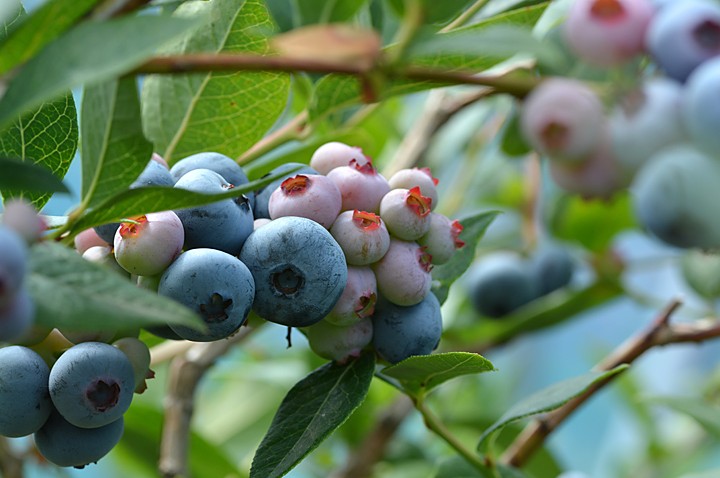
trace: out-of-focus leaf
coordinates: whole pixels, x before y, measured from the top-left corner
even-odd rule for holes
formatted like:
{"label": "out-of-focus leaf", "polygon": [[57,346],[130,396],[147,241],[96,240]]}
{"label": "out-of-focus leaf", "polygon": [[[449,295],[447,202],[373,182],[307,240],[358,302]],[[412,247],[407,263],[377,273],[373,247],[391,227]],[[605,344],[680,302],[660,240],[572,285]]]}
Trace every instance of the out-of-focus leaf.
{"label": "out-of-focus leaf", "polygon": [[529,478],[522,470],[506,466],[501,464],[497,464],[494,470],[490,468],[481,471],[475,468],[460,456],[447,459],[441,463],[434,477],[435,478]]}
{"label": "out-of-focus leaf", "polygon": [[371,65],[380,54],[381,40],[375,31],[368,29],[361,29],[344,24],[337,24],[333,25],[314,25],[301,28],[271,38],[271,46],[284,56],[305,60],[314,60],[318,58],[322,58],[328,61],[342,62],[353,65],[362,64]]}
{"label": "out-of-focus leaf", "polygon": [[715,406],[701,399],[692,397],[650,397],[644,400],[650,404],[668,407],[692,418],[704,429],[717,438],[720,438],[720,407]]}
{"label": "out-of-focus leaf", "polygon": [[504,153],[511,157],[519,157],[527,154],[531,151],[531,147],[526,142],[520,126],[520,109],[515,105],[505,122],[502,134],[501,148]]}
{"label": "out-of-focus leaf", "polygon": [[61,180],[54,175],[46,168],[37,164],[6,158],[0,158],[0,190],[5,194],[9,193],[36,192],[48,193],[59,192],[68,192],[68,190]]}
{"label": "out-of-focus leaf", "polygon": [[691,249],[686,251],[682,257],[680,262],[683,275],[686,281],[697,293],[706,298],[712,299],[720,296],[720,255],[714,253],[698,250]]}

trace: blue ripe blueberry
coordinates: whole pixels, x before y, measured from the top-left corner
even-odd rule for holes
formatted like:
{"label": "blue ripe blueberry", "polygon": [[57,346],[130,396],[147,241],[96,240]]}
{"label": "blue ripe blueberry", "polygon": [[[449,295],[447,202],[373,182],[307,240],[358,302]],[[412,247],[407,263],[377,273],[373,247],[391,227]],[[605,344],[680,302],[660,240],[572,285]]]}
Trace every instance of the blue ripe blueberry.
{"label": "blue ripe blueberry", "polygon": [[390,234],[400,239],[411,241],[418,239],[428,232],[430,225],[431,199],[421,194],[419,186],[409,190],[400,188],[392,190],[383,197],[380,206],[380,215],[385,223]]}
{"label": "blue ripe blueberry", "polygon": [[342,199],[341,211],[359,210],[378,213],[381,200],[391,189],[387,181],[369,161],[361,166],[354,158],[349,165],[335,168],[328,173],[327,177],[333,181],[340,191]]}
{"label": "blue ripe blueberry", "polygon": [[655,16],[651,22],[646,35],[646,41],[647,47],[655,60],[668,76],[683,83],[694,69],[707,60],[720,54],[720,7],[716,3],[700,0],[683,0],[670,3],[662,8]]}
{"label": "blue ripe blueberry", "polygon": [[111,223],[100,225],[93,228],[96,233],[105,243],[109,244],[113,244],[115,234],[120,225],[119,221]]}
{"label": "blue ripe blueberry", "polygon": [[35,443],[40,453],[49,461],[57,466],[81,468],[91,463],[95,463],[111,451],[120,440],[124,430],[124,422],[122,417],[106,425],[95,428],[82,428],[73,425],[63,418],[57,411],[53,411],[44,426],[34,434]]}
{"label": "blue ripe blueberry", "polygon": [[251,309],[255,294],[255,285],[252,274],[246,265],[234,256],[218,250],[206,248],[200,248],[187,251],[179,256],[166,270],[161,276],[158,291],[160,295],[176,300],[199,314],[207,326],[207,330],[204,332],[182,326],[172,325],[169,327],[184,339],[196,341],[213,341],[228,337],[234,333],[245,321]]}
{"label": "blue ripe blueberry", "polygon": [[27,291],[24,287],[17,291],[11,302],[0,308],[0,341],[9,342],[13,342],[24,338],[25,334],[29,332],[34,322],[35,312],[35,304]]}
{"label": "blue ripe blueberry", "polygon": [[255,279],[256,293],[253,309],[259,316],[269,321],[292,327],[304,327],[318,322],[330,312],[340,298],[347,281],[347,265],[341,248],[326,229],[316,222],[305,218],[289,216],[276,219],[256,230],[247,240],[240,254],[240,259],[247,265]]}
{"label": "blue ripe blueberry", "polygon": [[[170,170],[170,173],[176,182],[184,175],[191,170],[200,169],[208,169],[216,172],[222,176],[226,181],[236,187],[241,186],[250,182],[242,167],[230,158],[222,154],[214,152],[203,152],[186,157],[174,164]],[[244,194],[249,200],[251,208],[254,206],[255,196],[251,191]]]}
{"label": "blue ripe blueberry", "polygon": [[[229,198],[209,204],[175,211],[183,225],[185,236],[184,249],[202,248],[214,248],[235,255],[240,251],[244,242],[253,230],[253,214],[246,197],[242,196],[234,199]],[[188,190],[201,193],[216,194],[228,191],[233,186],[217,173],[207,169],[196,169],[188,172],[177,181],[175,188]]]}
{"label": "blue ripe blueberry", "polygon": [[558,245],[546,245],[540,247],[533,255],[530,261],[530,267],[535,279],[537,296],[543,296],[566,286],[571,282],[575,267],[575,265],[572,257],[566,248]]}
{"label": "blue ripe blueberry", "polygon": [[361,166],[371,161],[362,153],[361,148],[352,146],[339,142],[329,142],[320,146],[312,155],[310,161],[310,167],[316,170],[319,174],[326,175],[334,168],[349,165],[350,161],[354,160]]}
{"label": "blue ripe blueberry", "polygon": [[304,175],[298,174],[283,181],[280,187],[271,194],[268,206],[271,219],[288,216],[298,216],[314,220],[327,229],[331,227],[341,210],[342,200],[341,192],[333,181],[326,176],[318,175]]}
{"label": "blue ripe blueberry", "polygon": [[346,285],[344,290],[338,301],[333,308],[324,319],[327,322],[339,326],[347,326],[355,323],[362,319],[370,317],[373,313],[377,297],[377,283],[373,271],[368,267],[362,267],[348,266],[348,272]]}
{"label": "blue ripe blueberry", "polygon": [[426,247],[426,251],[432,258],[432,263],[437,265],[446,263],[451,259],[456,250],[464,246],[465,242],[459,239],[459,235],[463,229],[462,224],[456,220],[451,220],[447,217],[441,214],[432,212],[430,215],[430,226],[428,232],[417,240],[418,244]]}
{"label": "blue ripe blueberry", "polygon": [[373,318],[373,345],[378,354],[385,360],[391,363],[397,363],[411,356],[429,354],[438,346],[442,332],[442,318],[440,304],[434,294],[430,293],[419,303],[408,307],[399,306],[381,298],[378,302]]}
{"label": "blue ripe blueberry", "polygon": [[182,222],[174,211],[163,211],[161,212],[151,213],[135,218],[130,222],[123,223],[117,230],[114,242],[114,255],[117,262],[121,267],[132,274],[144,276],[150,276],[162,273],[181,252],[184,242],[184,230]]}
{"label": "blue ripe blueberry", "polygon": [[28,435],[37,431],[47,420],[53,407],[49,396],[48,387],[49,368],[40,356],[31,349],[20,346],[9,346],[0,349],[0,411],[0,435],[11,437],[19,437]]}
{"label": "blue ripe blueberry", "polygon": [[390,245],[390,236],[385,224],[379,216],[370,212],[354,210],[341,212],[331,227],[330,232],[342,249],[348,264],[353,265],[368,265],[378,261],[385,255]]}
{"label": "blue ripe blueberry", "polygon": [[420,193],[431,200],[430,204],[433,209],[438,203],[438,194],[437,189],[438,179],[433,177],[430,168],[426,167],[422,168],[415,168],[401,169],[394,173],[388,180],[391,189],[411,189],[416,186],[420,188]]}
{"label": "blue ripe blueberry", "polygon": [[305,329],[310,349],[319,356],[329,360],[333,360],[339,363],[343,363],[353,357],[358,357],[364,348],[371,343],[373,335],[373,323],[369,317],[360,319],[349,325],[339,326],[323,320]]}
{"label": "blue ripe blueberry", "polygon": [[14,298],[22,286],[26,273],[28,256],[27,245],[19,234],[15,231],[4,225],[0,225],[0,308],[7,305],[14,300]]}
{"label": "blue ripe blueberry", "polygon": [[55,407],[62,416],[73,425],[83,428],[97,428],[119,419],[129,408],[135,388],[133,367],[126,355],[117,348],[102,342],[83,342],[72,347],[61,355],[50,370],[49,383],[50,396]]}
{"label": "blue ripe blueberry", "polygon": [[298,174],[308,175],[319,174],[316,170],[304,164],[291,162],[292,163],[286,163],[274,169],[264,176],[273,175],[288,172],[274,181],[268,184],[263,188],[257,191],[255,195],[255,205],[253,209],[255,218],[270,218],[268,207],[270,197],[275,190],[281,185],[283,181]]}
{"label": "blue ripe blueberry", "polygon": [[390,302],[403,306],[409,306],[419,303],[426,297],[430,290],[432,279],[430,272],[432,268],[431,257],[424,248],[413,242],[404,241],[392,238],[387,252],[380,261],[372,265],[376,278],[379,293]]}
{"label": "blue ripe blueberry", "polygon": [[640,224],[651,233],[666,243],[683,248],[717,249],[720,245],[720,227],[715,208],[707,205],[720,204],[720,163],[716,158],[707,156],[690,145],[684,144],[664,149],[652,157],[650,161],[640,170],[631,187],[635,212]]}
{"label": "blue ripe blueberry", "polygon": [[699,147],[715,157],[720,156],[720,137],[719,133],[720,125],[720,57],[707,61],[694,70],[687,81],[683,98],[683,118],[689,134],[694,143]]}
{"label": "blue ripe blueberry", "polygon": [[528,264],[516,254],[508,252],[497,252],[483,258],[468,271],[467,281],[469,298],[476,311],[482,315],[491,318],[500,318],[509,314],[537,297],[537,288],[535,282],[535,277]]}

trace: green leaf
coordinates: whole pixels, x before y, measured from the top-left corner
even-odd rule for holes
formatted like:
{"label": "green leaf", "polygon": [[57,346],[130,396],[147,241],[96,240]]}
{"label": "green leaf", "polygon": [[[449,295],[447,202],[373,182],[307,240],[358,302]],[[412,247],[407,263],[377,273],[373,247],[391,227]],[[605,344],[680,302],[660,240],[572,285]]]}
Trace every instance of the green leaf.
{"label": "green leaf", "polygon": [[[36,164],[50,170],[57,180],[62,180],[67,172],[77,149],[78,137],[77,114],[72,94],[67,94],[51,102],[43,104],[33,112],[27,113],[4,129],[0,128],[0,155],[13,158],[17,158],[29,164]],[[39,210],[51,196],[46,193],[20,194],[30,199]],[[42,181],[42,175],[37,180]],[[46,192],[52,192],[51,188]]]}
{"label": "green leaf", "polygon": [[0,126],[47,100],[56,97],[71,88],[86,83],[101,82],[128,72],[153,54],[157,47],[199,25],[197,20],[182,19],[151,15],[127,16],[104,22],[84,22],[52,42],[26,64],[13,79],[0,103]]}
{"label": "green leaf", "polygon": [[101,0],[50,0],[30,15],[24,18],[0,46],[0,74],[5,73],[15,66],[27,60],[69,28]]}
{"label": "green leaf", "polygon": [[295,2],[299,18],[299,22],[296,26],[320,23],[334,23],[347,21],[351,19],[368,0],[304,0],[299,2]]}
{"label": "green leaf", "polygon": [[644,400],[651,404],[669,407],[676,411],[689,416],[695,420],[704,429],[716,438],[720,438],[720,407],[712,405],[706,401],[699,398],[689,397],[650,397]]}
{"label": "green leaf", "polygon": [[27,284],[36,306],[36,323],[65,330],[132,330],[144,325],[174,323],[201,329],[204,324],[193,311],[178,303],[136,286],[116,273],[84,259],[75,251],[56,243],[47,242],[34,245],[31,249],[29,265],[30,272]]}
{"label": "green leaf", "polygon": [[20,0],[8,0],[4,3],[0,4],[0,43],[4,41],[22,22],[25,17],[25,11],[20,2]]}
{"label": "green leaf", "polygon": [[596,252],[602,252],[608,249],[619,232],[637,227],[637,223],[633,211],[631,197],[628,192],[615,194],[611,199],[603,200],[587,200],[576,195],[562,194],[548,204],[549,209],[546,213],[548,218],[549,225],[555,237],[579,243],[589,250]]}
{"label": "green leaf", "polygon": [[559,382],[537,392],[515,404],[500,417],[496,422],[482,433],[478,447],[480,449],[484,441],[494,432],[515,421],[534,415],[551,411],[559,408],[572,399],[584,393],[594,385],[605,381],[628,368],[626,363],[606,372],[592,372]]}
{"label": "green leaf", "polygon": [[143,170],[150,159],[152,152],[152,146],[145,138],[142,131],[139,101],[135,77],[125,77],[86,87],[83,96],[81,120],[82,138],[82,200],[85,207],[93,207],[115,194],[128,188]]}
{"label": "green leaf", "polygon": [[0,190],[4,194],[11,193],[20,193],[29,191],[46,193],[61,192],[68,192],[68,190],[61,180],[45,167],[29,162],[23,162],[18,160],[7,158],[0,158]]}
{"label": "green leaf", "polygon": [[283,476],[289,471],[345,421],[364,400],[373,376],[375,363],[374,354],[364,354],[357,359],[345,365],[329,363],[317,369],[294,386],[283,400],[274,418],[267,434],[262,441],[253,460],[250,477],[271,478]]}
{"label": "green leaf", "polygon": [[250,191],[256,190],[280,177],[286,173],[276,173],[276,174],[233,188],[226,192],[218,194],[206,194],[168,187],[143,187],[123,191],[110,197],[92,209],[85,211],[83,215],[73,223],[73,230],[78,232],[91,227],[152,212],[175,210],[209,204],[219,200],[238,197]]}
{"label": "green leaf", "polygon": [[493,364],[479,354],[464,352],[449,352],[436,354],[410,357],[396,364],[387,367],[382,370],[382,374],[395,378],[400,382],[405,390],[415,395],[422,390],[428,391],[453,378],[465,375],[482,373],[495,370]]}
{"label": "green leaf", "polygon": [[446,300],[450,287],[468,268],[472,263],[475,257],[475,251],[479,242],[483,236],[486,230],[498,214],[498,211],[483,211],[463,218],[458,220],[463,225],[463,229],[458,238],[466,243],[461,249],[457,250],[449,262],[434,267],[432,271],[433,285],[433,290],[441,304]]}
{"label": "green leaf", "polygon": [[520,121],[520,109],[518,105],[514,104],[511,112],[506,120],[502,133],[501,149],[503,153],[511,157],[520,157],[529,153],[533,150],[526,141],[521,130]]}
{"label": "green leaf", "polygon": [[[360,103],[362,98],[362,89],[359,80],[353,77],[331,74],[322,78],[317,84],[310,103],[310,116],[313,121],[319,121],[334,111]],[[506,59],[509,55],[478,55],[448,54],[441,52],[430,52],[427,54],[414,58],[410,65],[439,68],[445,70],[483,71]],[[527,26],[534,25],[548,6],[548,1],[538,5],[518,10],[514,10],[448,33],[437,33],[438,38],[451,38],[455,35],[472,35],[497,25],[506,25]],[[379,92],[381,100],[392,96],[430,89],[441,85],[431,81],[388,80],[384,90]],[[385,50],[393,49],[392,45]]]}
{"label": "green leaf", "polygon": [[[255,72],[239,72],[233,73],[209,72],[172,75],[149,75],[145,81],[142,92],[143,122],[147,137],[154,143],[156,151],[171,164],[181,158],[204,151],[216,151],[231,157],[237,157],[261,138],[275,122],[285,108],[290,86],[290,76],[283,73]],[[178,8],[175,15],[184,16],[210,11],[211,24],[168,49],[164,53],[215,52],[241,52],[268,53],[267,32],[274,28],[267,10],[261,0],[214,0],[210,2],[189,2]]]}
{"label": "green leaf", "polygon": [[[439,24],[446,23],[455,17],[459,16],[474,0],[420,0],[423,11],[423,19],[425,23]],[[391,0],[391,3],[400,16],[405,14],[406,0]]]}
{"label": "green leaf", "polygon": [[714,253],[698,250],[687,250],[681,258],[680,264],[684,279],[698,294],[705,298],[712,299],[720,296],[720,255]]}

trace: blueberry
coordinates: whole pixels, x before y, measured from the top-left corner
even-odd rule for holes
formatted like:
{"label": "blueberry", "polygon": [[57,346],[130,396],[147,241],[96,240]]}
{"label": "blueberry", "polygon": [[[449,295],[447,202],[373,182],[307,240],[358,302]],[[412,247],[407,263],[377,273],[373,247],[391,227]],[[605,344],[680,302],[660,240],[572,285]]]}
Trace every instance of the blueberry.
{"label": "blueberry", "polygon": [[121,418],[130,405],[135,387],[133,367],[126,355],[117,348],[102,342],[84,342],[71,347],[60,356],[51,369],[49,379],[50,396],[56,409],[69,423],[82,428],[98,428]]}
{"label": "blueberry", "polygon": [[403,241],[396,239],[391,239],[390,246],[383,258],[372,266],[376,276],[379,293],[389,301],[397,305],[408,306],[419,303],[426,297],[430,290],[432,280],[430,272],[431,268],[431,258],[424,248],[413,242]]}
{"label": "blueberry", "polygon": [[34,322],[35,312],[35,304],[27,290],[23,287],[18,291],[10,302],[3,307],[0,307],[0,341],[11,342],[19,340],[24,338],[25,334],[29,332]]}
{"label": "blueberry", "polygon": [[198,331],[184,326],[171,325],[170,328],[180,336],[188,340],[199,341],[211,341],[225,338],[233,334],[245,321],[251,309],[255,293],[255,284],[252,275],[244,263],[232,255],[213,249],[199,248],[187,251],[179,256],[161,276],[158,291],[160,295],[176,300],[199,314],[207,326],[207,332]]}
{"label": "blueberry", "polygon": [[151,159],[136,180],[130,185],[130,189],[135,189],[141,187],[151,186],[168,187],[173,187],[175,180],[168,169],[156,160]]}
{"label": "blueberry", "polygon": [[20,346],[9,346],[0,349],[0,411],[0,435],[15,437],[25,436],[36,432],[45,422],[48,418],[52,409],[52,403],[49,396],[48,387],[49,368],[40,356],[31,349]]}
{"label": "blueberry", "polygon": [[406,307],[396,305],[382,298],[378,301],[373,318],[373,344],[377,352],[382,358],[391,363],[397,363],[411,356],[430,354],[437,346],[440,340],[442,332],[442,318],[440,304],[434,294],[430,293],[418,304]]}
{"label": "blueberry", "polygon": [[432,258],[432,264],[443,264],[449,261],[452,257],[457,249],[463,247],[465,243],[459,239],[459,234],[463,231],[463,226],[456,220],[451,220],[447,217],[441,214],[432,212],[430,215],[430,226],[428,232],[417,240],[419,245],[425,246],[428,253]]}
{"label": "blueberry", "polygon": [[[242,167],[230,158],[222,154],[214,152],[203,152],[183,158],[172,166],[170,173],[176,182],[184,175],[191,170],[200,169],[208,169],[214,171],[219,174],[229,183],[236,187],[241,186],[250,182]],[[255,202],[255,196],[253,192],[244,193],[248,199],[252,208]]]}
{"label": "blueberry", "polygon": [[528,264],[517,255],[509,252],[496,252],[485,257],[473,266],[468,272],[467,280],[469,297],[476,311],[484,316],[492,318],[500,318],[509,314],[537,297],[537,288],[535,282],[535,277]]}
{"label": "blueberry", "polygon": [[[239,252],[244,242],[253,229],[253,215],[247,199],[242,196],[235,199],[226,199],[202,206],[175,211],[183,225],[185,237],[184,249],[203,248],[214,248],[234,255]],[[188,190],[201,193],[215,194],[229,191],[233,186],[217,173],[207,169],[196,169],[188,172],[177,181],[175,188]]]}
{"label": "blueberry", "polygon": [[416,186],[420,188],[420,193],[424,196],[429,197],[431,201],[431,207],[433,208],[437,205],[438,199],[438,194],[437,189],[438,179],[434,178],[429,168],[411,168],[398,170],[388,180],[391,189],[411,189]]}
{"label": "blueberry", "polygon": [[330,232],[342,249],[348,264],[353,265],[368,265],[378,261],[385,255],[390,245],[390,236],[385,224],[379,216],[370,212],[354,210],[342,212],[337,218],[331,227]]}
{"label": "blueberry", "polygon": [[93,246],[87,249],[81,256],[86,260],[100,264],[107,268],[116,272],[127,279],[130,275],[129,272],[119,265],[116,259],[111,246],[105,245],[107,246]]}
{"label": "blueberry", "polygon": [[568,285],[571,281],[574,273],[575,265],[572,257],[566,248],[558,245],[546,245],[540,247],[534,254],[531,259],[530,264],[531,271],[535,277],[536,291],[538,296],[543,296]]}
{"label": "blueberry", "polygon": [[670,3],[662,8],[655,16],[650,24],[646,36],[647,47],[654,59],[667,75],[683,83],[694,69],[707,60],[720,54],[720,7],[715,3],[699,0],[684,0]]}
{"label": "blueberry", "polygon": [[288,171],[292,171],[268,184],[263,188],[257,191],[255,197],[255,204],[253,211],[255,218],[270,218],[268,207],[269,199],[272,194],[282,183],[287,178],[300,174],[308,175],[315,174],[320,174],[314,169],[301,163],[286,163],[274,169],[264,176],[282,173]]}
{"label": "blueberry", "polygon": [[27,245],[19,234],[15,231],[4,225],[0,225],[0,307],[6,306],[13,301],[15,296],[22,286],[26,273],[28,256]]}
{"label": "blueberry", "polygon": [[121,439],[124,429],[124,422],[122,417],[106,425],[91,429],[74,426],[62,417],[57,411],[53,411],[44,426],[34,434],[35,443],[40,453],[49,461],[58,466],[81,468],[88,464],[96,462],[107,454]]}
{"label": "blueberry", "polygon": [[134,392],[141,393],[146,389],[145,379],[147,378],[150,371],[150,367],[151,357],[150,352],[146,344],[137,338],[133,337],[124,337],[113,342],[112,345],[122,351],[128,358],[133,368],[136,387]]}
{"label": "blueberry", "polygon": [[720,125],[720,95],[718,91],[720,87],[720,57],[707,61],[693,71],[686,84],[683,100],[683,118],[691,139],[702,149],[716,157],[720,154],[720,136],[718,132]]}
{"label": "blueberry", "polygon": [[80,233],[75,236],[74,241],[74,245],[76,250],[81,254],[91,247],[96,246],[109,246],[109,244],[100,237],[94,228],[90,228],[80,232]]}
{"label": "blueberry", "polygon": [[342,203],[342,198],[340,190],[330,178],[320,175],[306,175],[298,174],[283,181],[280,186],[271,194],[268,205],[268,209],[271,219],[287,216],[294,216],[303,217],[314,220],[326,228],[330,228],[340,212]]}
{"label": "blueberry", "polygon": [[111,223],[100,225],[93,228],[96,233],[105,243],[109,244],[113,244],[115,234],[120,225],[119,221]]}
{"label": "blueberry", "polygon": [[323,320],[307,328],[307,337],[309,345],[312,351],[321,357],[343,363],[353,357],[359,356],[363,348],[371,343],[373,335],[373,324],[371,318],[364,318],[356,321],[352,324],[344,326],[338,326]]}
{"label": "blueberry", "polygon": [[411,189],[393,189],[383,197],[380,206],[380,215],[385,223],[390,234],[400,239],[411,241],[418,239],[429,231],[430,223],[431,199],[421,194],[419,186]]}
{"label": "blueberry", "polygon": [[317,148],[310,160],[310,166],[320,174],[326,175],[334,168],[348,165],[353,159],[361,166],[369,162],[369,159],[364,155],[359,147],[350,146],[344,143],[338,142],[328,142]]}
{"label": "blueberry", "polygon": [[328,173],[327,177],[333,181],[340,191],[342,199],[341,211],[358,210],[378,213],[381,200],[391,189],[388,182],[373,166],[370,161],[361,166],[354,158],[349,165],[335,168]]}
{"label": "blueberry", "polygon": [[256,295],[253,309],[262,317],[269,321],[293,327],[309,326],[319,321],[330,312],[343,292],[347,279],[347,268],[342,250],[327,230],[316,222],[305,218],[290,216],[276,219],[253,232],[246,242],[240,254],[240,258],[252,272],[256,286]]}
{"label": "blueberry", "polygon": [[348,266],[348,272],[346,285],[344,290],[338,301],[330,312],[325,318],[325,321],[338,326],[347,326],[355,323],[364,318],[370,317],[373,313],[377,297],[377,283],[373,271],[368,267],[360,267]]}
{"label": "blueberry", "polygon": [[3,205],[2,223],[14,230],[29,244],[35,243],[40,239],[47,229],[47,225],[44,219],[40,216],[35,208],[30,202],[25,199],[20,199],[8,198]]}
{"label": "blueberry", "polygon": [[117,263],[124,269],[132,274],[150,276],[162,273],[181,252],[184,242],[184,229],[180,218],[172,211],[153,212],[136,218],[131,222],[125,222],[118,228],[114,240],[114,253]]}
{"label": "blueberry", "polygon": [[685,144],[670,147],[659,152],[640,170],[631,187],[634,208],[638,222],[651,233],[668,244],[684,248],[717,249],[720,245],[720,225],[714,208],[707,206],[720,203],[720,164],[716,158],[707,156],[690,145]]}

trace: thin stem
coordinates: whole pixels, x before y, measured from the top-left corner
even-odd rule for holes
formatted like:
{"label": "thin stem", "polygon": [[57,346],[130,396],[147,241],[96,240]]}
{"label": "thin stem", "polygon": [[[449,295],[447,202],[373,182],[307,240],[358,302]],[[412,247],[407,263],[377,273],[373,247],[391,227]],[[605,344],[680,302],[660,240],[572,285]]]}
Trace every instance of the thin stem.
{"label": "thin stem", "polygon": [[468,461],[472,466],[481,471],[486,471],[487,467],[482,457],[466,447],[456,436],[451,433],[440,419],[432,413],[425,403],[424,397],[420,396],[415,401],[415,406],[422,416],[427,428],[432,431],[441,438],[460,455]]}
{"label": "thin stem", "polygon": [[420,0],[413,0],[406,2],[407,8],[398,32],[396,38],[394,46],[387,54],[387,59],[390,64],[397,64],[401,61],[405,52],[411,43],[423,21],[424,13],[423,7]]}
{"label": "thin stem", "polygon": [[463,26],[473,18],[477,12],[478,12],[487,4],[489,0],[476,0],[476,2],[472,5],[453,21],[442,29],[440,31],[441,33],[445,33]]}
{"label": "thin stem", "polygon": [[301,140],[311,134],[311,128],[308,124],[308,111],[304,111],[277,130],[260,140],[241,155],[237,160],[238,164],[245,164],[254,160],[280,146],[294,140]]}

